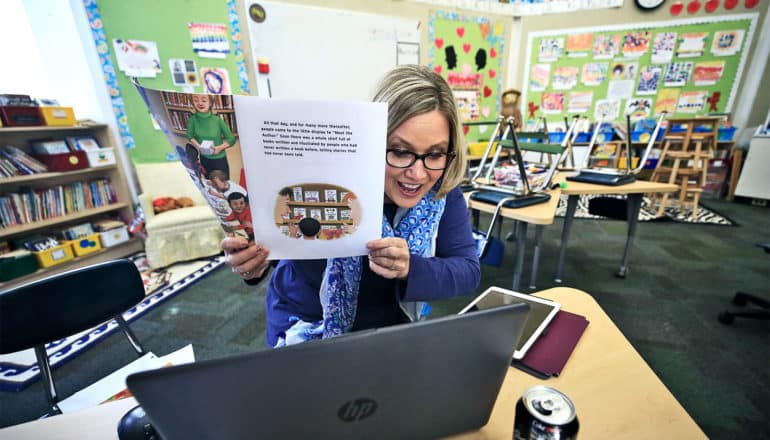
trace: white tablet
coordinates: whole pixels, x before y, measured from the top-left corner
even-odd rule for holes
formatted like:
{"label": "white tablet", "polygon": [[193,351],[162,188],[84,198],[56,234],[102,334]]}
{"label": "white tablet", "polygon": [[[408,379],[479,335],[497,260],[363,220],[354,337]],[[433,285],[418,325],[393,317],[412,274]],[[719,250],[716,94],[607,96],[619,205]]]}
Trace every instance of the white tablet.
{"label": "white tablet", "polygon": [[518,342],[513,358],[522,359],[527,351],[547,327],[560,308],[560,304],[549,300],[496,287],[490,287],[459,312],[459,314],[512,304],[525,303],[529,305],[530,309],[524,330]]}

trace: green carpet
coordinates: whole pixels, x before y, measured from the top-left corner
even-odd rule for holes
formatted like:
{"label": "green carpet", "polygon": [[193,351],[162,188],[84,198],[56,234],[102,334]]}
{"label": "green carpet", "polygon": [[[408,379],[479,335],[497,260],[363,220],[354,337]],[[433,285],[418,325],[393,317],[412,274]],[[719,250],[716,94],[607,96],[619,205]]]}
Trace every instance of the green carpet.
{"label": "green carpet", "polygon": [[[728,308],[735,289],[770,296],[770,256],[754,245],[758,242],[770,242],[770,210],[763,208],[721,201],[706,201],[706,205],[736,221],[739,227],[661,223],[640,223],[627,279],[615,278],[624,246],[626,230],[624,222],[575,219],[563,275],[564,285],[587,291],[593,295],[677,399],[710,438],[770,438],[770,424],[766,423],[770,408],[770,321],[737,320],[732,326],[724,326],[715,319],[721,310]],[[132,326],[147,348],[160,355],[192,343],[199,360],[264,349],[264,286],[248,287],[224,267],[141,318]],[[61,395],[67,396],[132,360],[131,351],[121,336],[113,336],[54,372]],[[0,393],[0,427],[34,419],[45,411],[45,397],[39,382],[18,393]],[[561,222],[560,218],[544,232],[538,290],[556,286],[552,279],[558,252]],[[502,268],[484,266],[479,293],[491,285],[511,288],[514,243],[508,243]],[[474,295],[432,303],[435,316],[458,312]],[[528,281],[531,249],[527,251],[523,279]],[[504,223],[503,232],[511,230],[511,223]],[[529,243],[533,241],[534,228],[530,228]]]}

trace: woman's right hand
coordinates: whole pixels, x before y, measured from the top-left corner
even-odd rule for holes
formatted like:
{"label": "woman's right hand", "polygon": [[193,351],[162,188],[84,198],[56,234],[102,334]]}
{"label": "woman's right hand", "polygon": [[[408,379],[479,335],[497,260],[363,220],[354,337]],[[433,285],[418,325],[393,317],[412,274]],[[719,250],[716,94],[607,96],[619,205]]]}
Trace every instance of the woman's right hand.
{"label": "woman's right hand", "polygon": [[221,241],[221,247],[225,254],[225,262],[231,266],[233,272],[238,274],[245,280],[262,277],[269,265],[268,256],[270,250],[256,243],[249,243],[247,239],[240,237],[227,237]]}

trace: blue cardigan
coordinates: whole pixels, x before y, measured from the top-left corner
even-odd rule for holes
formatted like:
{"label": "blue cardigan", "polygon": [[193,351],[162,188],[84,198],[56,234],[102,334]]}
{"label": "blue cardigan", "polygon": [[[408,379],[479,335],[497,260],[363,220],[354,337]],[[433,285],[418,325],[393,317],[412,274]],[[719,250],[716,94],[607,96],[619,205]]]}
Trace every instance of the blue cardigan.
{"label": "blue cardigan", "polygon": [[[397,286],[393,294],[398,295],[397,300],[403,302],[436,300],[474,292],[480,281],[480,267],[476,252],[475,242],[472,236],[467,208],[461,189],[455,188],[447,194],[446,208],[440,220],[436,243],[435,257],[410,256],[410,269],[406,282],[394,283],[375,274],[367,278],[375,282],[388,283]],[[319,296],[319,290],[327,260],[281,260],[272,273],[267,291],[266,304],[267,323],[266,342],[272,348],[277,341],[278,334],[291,327],[290,317],[295,316],[307,322],[321,320],[323,316]],[[359,291],[363,293],[373,289],[362,281]]]}

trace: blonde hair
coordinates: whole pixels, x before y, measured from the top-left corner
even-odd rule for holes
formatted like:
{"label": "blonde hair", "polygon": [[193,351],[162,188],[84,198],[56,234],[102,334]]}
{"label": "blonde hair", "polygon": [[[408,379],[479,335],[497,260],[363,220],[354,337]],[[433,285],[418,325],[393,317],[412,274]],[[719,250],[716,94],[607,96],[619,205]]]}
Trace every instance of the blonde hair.
{"label": "blonde hair", "polygon": [[388,104],[388,125],[387,132],[389,136],[405,121],[415,116],[437,110],[445,117],[449,126],[449,145],[448,152],[454,152],[455,156],[443,173],[441,182],[436,197],[443,197],[463,179],[466,164],[464,140],[454,97],[451,89],[445,79],[426,66],[410,65],[403,65],[392,69],[381,81],[374,96],[373,101],[378,102],[384,102]]}

